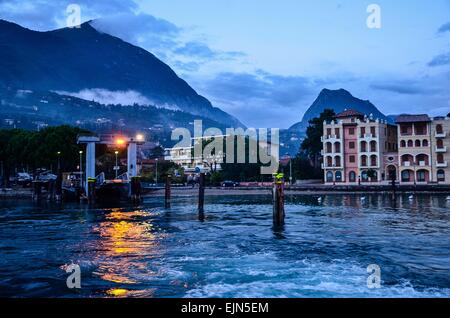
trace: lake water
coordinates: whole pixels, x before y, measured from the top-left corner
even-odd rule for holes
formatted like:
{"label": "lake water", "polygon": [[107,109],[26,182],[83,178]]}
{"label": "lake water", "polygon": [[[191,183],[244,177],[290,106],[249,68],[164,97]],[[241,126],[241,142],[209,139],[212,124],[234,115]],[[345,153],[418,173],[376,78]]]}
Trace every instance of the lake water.
{"label": "lake water", "polygon": [[[288,197],[286,204],[286,225],[282,228],[273,228],[270,196],[232,196],[206,197],[206,220],[198,220],[195,197],[173,198],[171,210],[163,209],[163,198],[149,198],[139,207],[126,206],[118,208],[102,207],[90,208],[86,205],[68,204],[63,205],[0,201],[0,296],[7,297],[450,297],[450,202],[444,196],[416,195],[412,201],[408,195],[398,195],[395,200],[388,195],[366,195],[364,200],[358,195],[326,195],[320,204],[316,196],[303,195]],[[67,289],[65,266],[72,263],[79,264],[81,268],[81,289]],[[369,289],[367,285],[367,267],[373,263],[381,267],[381,289]]]}

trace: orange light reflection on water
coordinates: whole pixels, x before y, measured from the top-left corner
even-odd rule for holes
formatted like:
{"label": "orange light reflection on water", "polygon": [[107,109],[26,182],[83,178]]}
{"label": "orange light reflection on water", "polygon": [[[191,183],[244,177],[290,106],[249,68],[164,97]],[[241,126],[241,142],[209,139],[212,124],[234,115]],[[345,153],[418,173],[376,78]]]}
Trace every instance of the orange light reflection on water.
{"label": "orange light reflection on water", "polygon": [[[151,223],[150,212],[137,210],[129,212],[125,212],[118,209],[113,209],[110,213],[106,214],[106,218],[96,229],[100,237],[96,257],[98,261],[98,268],[94,274],[99,276],[103,280],[119,284],[137,284],[144,278],[148,279],[158,274],[150,269],[153,262],[158,261],[164,252],[159,244],[159,240],[164,236],[156,230],[159,230]],[[128,297],[130,293],[134,294],[139,291],[129,291],[118,286],[107,291],[107,295]],[[149,295],[152,291],[141,291]]]}

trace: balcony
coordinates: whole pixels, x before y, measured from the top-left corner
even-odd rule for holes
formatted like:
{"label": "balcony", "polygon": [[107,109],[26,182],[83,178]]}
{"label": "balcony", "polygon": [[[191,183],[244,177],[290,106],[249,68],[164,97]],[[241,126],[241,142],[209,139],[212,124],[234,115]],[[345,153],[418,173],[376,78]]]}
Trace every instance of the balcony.
{"label": "balcony", "polygon": [[436,162],[436,167],[439,168],[447,168],[448,166],[448,162],[446,161],[442,162]]}
{"label": "balcony", "polygon": [[437,153],[445,153],[447,152],[447,148],[446,146],[440,147],[436,146],[435,151]]}
{"label": "balcony", "polygon": [[409,161],[406,161],[402,163],[402,166],[407,167],[411,167],[412,165],[413,164]]}
{"label": "balcony", "polygon": [[437,132],[436,130],[435,134],[435,138],[446,138],[447,134],[448,133],[441,131],[443,132]]}
{"label": "balcony", "polygon": [[338,165],[334,164],[332,165],[323,164],[322,162],[322,169],[341,169],[343,168],[342,165]]}
{"label": "balcony", "polygon": [[377,136],[373,134],[369,133],[365,134],[361,134],[360,136],[360,139],[372,139],[377,138]]}
{"label": "balcony", "polygon": [[321,139],[322,142],[328,140],[333,140],[340,139],[340,135],[324,135],[326,136],[322,136]]}

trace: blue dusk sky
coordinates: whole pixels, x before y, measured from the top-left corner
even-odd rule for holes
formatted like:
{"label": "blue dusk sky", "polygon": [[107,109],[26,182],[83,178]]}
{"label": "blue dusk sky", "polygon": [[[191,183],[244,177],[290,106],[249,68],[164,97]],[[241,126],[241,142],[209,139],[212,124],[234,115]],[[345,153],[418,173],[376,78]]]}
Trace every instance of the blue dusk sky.
{"label": "blue dusk sky", "polygon": [[[195,89],[217,106],[237,117],[248,126],[286,128],[301,120],[303,114],[323,88],[335,89],[345,88],[358,98],[371,100],[385,115],[409,112],[442,115],[450,112],[450,0],[374,0],[370,1],[354,0],[145,0],[79,0],[0,0],[0,17],[35,30],[48,30],[66,26],[67,5],[73,3],[80,5],[82,21],[97,19],[94,25],[97,29],[110,33],[150,51],[170,66]],[[376,3],[381,9],[381,29],[369,29],[366,22],[369,15],[367,7]]]}

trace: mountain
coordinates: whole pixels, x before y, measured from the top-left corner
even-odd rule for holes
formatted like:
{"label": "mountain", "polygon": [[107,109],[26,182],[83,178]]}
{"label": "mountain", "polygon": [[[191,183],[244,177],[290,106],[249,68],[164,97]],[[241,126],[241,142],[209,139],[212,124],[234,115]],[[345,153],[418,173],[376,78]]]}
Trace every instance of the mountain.
{"label": "mountain", "polygon": [[369,116],[371,113],[374,117],[391,121],[391,120],[378,110],[377,107],[367,100],[362,100],[355,97],[349,92],[344,89],[335,90],[323,89],[317,98],[304,115],[302,121],[292,126],[289,130],[298,131],[306,131],[310,120],[317,117],[326,109],[333,109],[337,114],[347,109],[353,109]]}
{"label": "mountain", "polygon": [[0,88],[14,88],[23,90],[64,92],[64,94],[72,95],[84,90],[101,90],[109,92],[132,92],[141,96],[152,105],[179,110],[204,117],[236,127],[246,127],[234,117],[215,107],[205,98],[196,93],[183,79],[179,78],[173,70],[148,51],[130,44],[116,37],[97,31],[88,21],[77,28],[66,28],[45,32],[34,31],[0,19]]}
{"label": "mountain", "polygon": [[355,97],[349,92],[344,89],[335,90],[323,89],[313,103],[305,113],[301,122],[295,124],[287,130],[280,132],[280,136],[282,148],[282,153],[287,153],[291,155],[297,155],[301,142],[305,136],[307,128],[310,120],[317,117],[326,109],[333,109],[337,114],[347,109],[353,109],[367,115],[373,114],[374,118],[378,118],[387,120],[391,122],[395,121],[391,117],[387,117],[377,109],[377,107],[367,100],[362,100]]}

